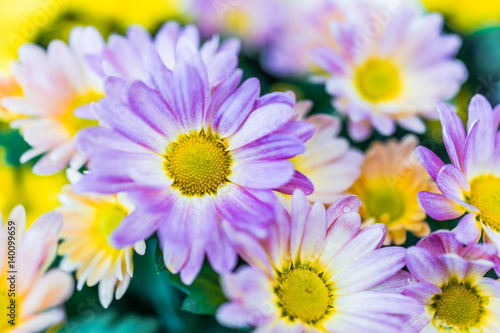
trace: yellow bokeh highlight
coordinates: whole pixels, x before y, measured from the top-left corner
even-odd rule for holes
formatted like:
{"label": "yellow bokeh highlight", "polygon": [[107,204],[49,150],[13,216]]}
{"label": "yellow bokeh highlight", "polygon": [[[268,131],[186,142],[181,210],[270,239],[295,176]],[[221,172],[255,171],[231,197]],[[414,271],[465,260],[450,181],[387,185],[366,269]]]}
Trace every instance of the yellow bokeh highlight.
{"label": "yellow bokeh highlight", "polygon": [[500,1],[496,0],[485,0],[481,1],[465,0],[422,0],[423,3],[427,10],[440,12],[446,18],[448,25],[454,29],[465,32],[471,32],[481,28],[500,24]]}
{"label": "yellow bokeh highlight", "polygon": [[27,228],[33,223],[35,219],[44,213],[52,210],[59,205],[58,196],[61,191],[62,186],[68,182],[64,173],[60,173],[50,176],[39,176],[32,173],[31,169],[32,165],[13,166],[6,163],[1,153],[0,156],[0,184],[2,184],[2,189],[0,192],[0,208],[4,218],[7,219],[9,213],[17,205],[22,204],[26,210],[27,218]]}

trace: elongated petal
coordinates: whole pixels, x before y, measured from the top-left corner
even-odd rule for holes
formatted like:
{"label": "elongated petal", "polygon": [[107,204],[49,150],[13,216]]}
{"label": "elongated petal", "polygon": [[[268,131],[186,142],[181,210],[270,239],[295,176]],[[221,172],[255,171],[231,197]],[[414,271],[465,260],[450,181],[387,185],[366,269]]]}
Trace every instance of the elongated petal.
{"label": "elongated petal", "polygon": [[406,264],[411,274],[421,282],[427,282],[436,285],[441,285],[447,281],[447,274],[442,264],[436,256],[423,248],[416,247],[412,247],[407,250],[406,259]]}
{"label": "elongated petal", "polygon": [[436,180],[439,171],[444,165],[441,159],[430,150],[427,148],[422,146],[418,146],[415,151],[419,160],[433,179]]}
{"label": "elongated petal", "polygon": [[223,102],[213,115],[212,124],[214,131],[222,137],[226,137],[232,135],[244,122],[252,110],[260,92],[260,84],[258,80],[253,78],[247,80]]}
{"label": "elongated petal", "polygon": [[420,205],[429,216],[437,220],[443,221],[453,219],[461,216],[465,211],[465,209],[457,204],[457,203],[447,198],[441,194],[433,193],[424,191],[418,192],[418,201]]}

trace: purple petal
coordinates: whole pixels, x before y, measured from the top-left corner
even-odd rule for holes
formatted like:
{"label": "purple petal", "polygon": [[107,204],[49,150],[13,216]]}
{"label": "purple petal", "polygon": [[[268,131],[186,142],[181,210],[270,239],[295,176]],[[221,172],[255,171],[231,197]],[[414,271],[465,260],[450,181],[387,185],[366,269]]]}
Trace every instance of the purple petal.
{"label": "purple petal", "polygon": [[406,264],[411,274],[420,282],[427,282],[439,286],[447,282],[447,274],[441,262],[435,255],[424,249],[419,247],[412,247],[407,250],[406,259]]}
{"label": "purple petal", "polygon": [[387,247],[369,253],[335,273],[331,279],[334,281],[336,293],[343,294],[347,294],[359,292],[370,288],[390,278],[405,265],[404,261],[406,249],[397,247]]}
{"label": "purple petal", "polygon": [[465,244],[470,244],[477,243],[481,235],[481,230],[476,221],[476,213],[469,213],[462,218],[454,230],[457,240]]}
{"label": "purple petal", "polygon": [[335,220],[345,213],[352,212],[357,212],[360,206],[360,202],[358,198],[354,195],[347,195],[349,196],[344,196],[337,200],[331,205],[328,208],[326,212],[328,224],[329,228]]}
{"label": "purple petal", "polygon": [[323,47],[318,47],[311,52],[311,60],[317,65],[324,69],[330,73],[335,74],[345,74],[345,69],[347,65],[344,59],[336,52],[330,47],[322,46]]}
{"label": "purple petal", "polygon": [[271,189],[279,187],[287,183],[292,177],[294,173],[294,166],[292,162],[287,160],[281,161],[255,161],[241,162],[232,166],[231,170],[232,172],[228,179],[234,183],[243,186],[258,189]]}
{"label": "purple petal", "polygon": [[465,152],[464,157],[465,171],[468,178],[471,179],[481,174],[483,170],[487,169],[490,165],[490,160],[486,161],[482,159],[481,155],[484,147],[482,147],[483,143],[481,140],[481,136],[479,132],[480,124],[479,120],[478,120],[472,124],[465,142]]}
{"label": "purple petal", "polygon": [[359,233],[361,222],[361,217],[355,212],[347,212],[338,217],[332,225],[329,228],[326,236],[325,245],[319,260],[322,264],[327,265],[345,245],[349,243]]}
{"label": "purple petal", "polygon": [[161,95],[171,109],[174,107],[173,98],[173,74],[163,63],[154,47],[150,46],[145,50],[143,58],[143,67],[145,68],[146,78],[146,83],[155,90],[160,92]]}
{"label": "purple petal", "polygon": [[122,220],[116,229],[110,234],[110,241],[113,246],[119,248],[130,246],[141,240],[149,238],[156,230],[160,220],[160,216],[156,215],[152,215],[145,211],[136,209]]}
{"label": "purple petal", "polygon": [[293,97],[289,94],[288,93],[276,92],[271,92],[273,93],[269,93],[262,96],[256,101],[255,108],[256,109],[260,108],[267,105],[274,104],[288,104],[292,109],[295,105],[295,101]]}
{"label": "purple petal", "polygon": [[247,190],[235,184],[227,184],[224,189],[219,189],[217,196],[218,200],[216,203],[217,210],[222,217],[234,225],[235,223],[239,229],[243,228],[251,232],[257,227],[257,230],[271,222],[275,214],[273,206],[258,199]]}
{"label": "purple petal", "polygon": [[[386,229],[384,224],[374,224],[363,229],[348,243],[339,251],[329,265],[329,271],[334,273],[350,265],[355,262],[359,262],[362,258],[381,246],[386,234]],[[346,213],[346,220],[347,218],[357,224],[357,220],[356,213],[350,212],[352,213]],[[382,283],[382,280],[378,281]]]}
{"label": "purple petal", "polygon": [[275,132],[278,133],[289,135],[296,137],[303,143],[309,140],[314,134],[316,129],[315,125],[307,122],[290,120],[286,123]]}
{"label": "purple petal", "polygon": [[189,257],[184,266],[180,272],[180,277],[182,282],[186,285],[190,285],[194,280],[196,278],[202,267],[204,259],[204,251],[202,246],[198,244],[194,243],[191,248]]}
{"label": "purple petal", "polygon": [[464,193],[470,192],[470,187],[469,183],[467,179],[459,169],[454,165],[448,164],[441,168],[438,174],[437,179],[437,183],[438,187],[446,197],[451,198],[457,198],[463,201]]}
{"label": "purple petal", "polygon": [[238,259],[237,255],[224,231],[217,225],[214,229],[210,240],[206,247],[207,257],[209,261],[211,266],[217,273],[221,274],[225,274],[231,271],[235,268]]}
{"label": "purple petal", "polygon": [[304,152],[305,148],[301,141],[291,136],[279,134],[272,134],[255,141],[243,147],[233,150],[231,153],[233,159],[237,164],[241,161],[258,160],[275,160],[288,159]]}
{"label": "purple petal", "polygon": [[157,153],[164,154],[168,141],[141,119],[134,114],[128,106],[114,99],[102,98],[96,105],[95,111],[99,119],[123,136]]}
{"label": "purple petal", "polygon": [[291,220],[291,230],[290,241],[291,247],[292,260],[298,259],[306,222],[306,220],[310,210],[310,204],[307,198],[303,192],[299,190],[295,190],[292,197]]}
{"label": "purple petal", "polygon": [[439,171],[444,165],[444,164],[440,158],[427,148],[422,146],[418,146],[415,151],[419,160],[424,167],[427,171],[435,182]]}
{"label": "purple petal", "polygon": [[496,131],[499,127],[494,127],[493,111],[489,102],[481,95],[475,95],[472,99],[469,106],[469,110],[468,127],[470,132],[475,120],[479,120],[476,143],[475,152],[476,150],[476,162],[480,165],[485,166],[489,166],[493,157],[494,146]]}
{"label": "purple petal", "polygon": [[443,129],[443,139],[449,155],[454,165],[463,170],[464,145],[466,136],[464,127],[460,119],[450,106],[444,103],[438,102],[437,104],[437,108]]}
{"label": "purple petal", "polygon": [[229,139],[229,149],[232,150],[243,146],[261,138],[274,131],[287,122],[293,116],[293,110],[287,104],[270,104],[258,109],[254,110],[249,116],[237,132],[232,135]]}
{"label": "purple petal", "polygon": [[457,241],[455,233],[448,231],[437,231],[424,238],[417,243],[417,246],[423,248],[436,255],[436,256],[447,253],[459,253],[463,248],[463,244]]}
{"label": "purple petal", "polygon": [[171,141],[175,141],[181,131],[178,120],[158,93],[150,89],[143,83],[139,81],[135,81],[131,86],[128,92],[128,98],[132,111],[153,129],[167,138]]}
{"label": "purple petal", "polygon": [[324,249],[327,225],[326,220],[326,214],[324,206],[322,203],[316,202],[313,205],[309,213],[305,224],[301,247],[301,263],[306,264],[315,262],[319,253]]}
{"label": "purple petal", "polygon": [[379,313],[386,313],[404,315],[411,315],[421,313],[423,310],[422,305],[414,299],[403,295],[383,293],[367,291],[349,295],[343,295],[337,299],[334,306],[338,307],[340,312],[349,312],[368,313],[372,312]]}
{"label": "purple petal", "polygon": [[433,284],[425,282],[421,282],[419,283],[413,283],[407,286],[403,292],[403,296],[404,295],[411,297],[419,301],[424,305],[428,305],[432,303],[432,298],[436,295],[440,295],[442,292],[440,288]]}
{"label": "purple petal", "polygon": [[274,189],[274,190],[282,193],[291,195],[297,188],[307,195],[312,194],[314,190],[314,186],[310,180],[306,176],[299,172],[300,171],[295,170],[293,175],[290,181],[284,185],[280,187]]}
{"label": "purple petal", "polygon": [[465,211],[465,209],[457,204],[457,203],[447,198],[441,194],[433,193],[424,191],[418,192],[418,201],[420,205],[428,215],[434,219],[441,221],[453,219],[460,217]]}
{"label": "purple petal", "polygon": [[212,121],[212,127],[216,133],[222,137],[226,137],[231,135],[236,132],[246,119],[252,110],[255,102],[260,93],[260,82],[255,78],[250,78],[244,82],[239,88],[226,99],[214,113]]}
{"label": "purple petal", "polygon": [[404,289],[409,285],[416,281],[409,272],[403,271],[399,271],[389,279],[369,289],[370,291],[374,291],[386,293],[390,293],[401,294]]}
{"label": "purple petal", "polygon": [[455,278],[459,281],[463,281],[466,277],[469,266],[469,262],[458,255],[453,253],[448,253],[439,256],[439,259],[442,263],[449,278],[450,279]]}
{"label": "purple petal", "polygon": [[177,63],[173,72],[174,94],[174,100],[175,110],[180,121],[186,128],[200,130],[202,126],[205,113],[210,103],[210,94],[207,73],[199,52],[191,42],[186,39],[181,38],[177,45],[176,55]]}
{"label": "purple petal", "polygon": [[210,104],[208,110],[205,115],[204,125],[207,129],[209,127],[212,120],[213,114],[218,110],[221,105],[235,90],[241,80],[243,72],[239,68],[224,82],[220,83],[217,87],[213,88]]}

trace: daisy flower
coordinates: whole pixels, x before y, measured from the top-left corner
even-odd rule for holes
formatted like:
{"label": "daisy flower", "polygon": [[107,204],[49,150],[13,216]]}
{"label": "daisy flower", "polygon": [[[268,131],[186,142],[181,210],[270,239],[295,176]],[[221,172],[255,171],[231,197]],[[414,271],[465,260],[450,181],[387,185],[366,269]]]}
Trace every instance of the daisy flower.
{"label": "daisy flower", "polygon": [[398,294],[371,290],[376,286],[392,278],[404,265],[405,248],[394,247],[379,249],[385,236],[385,227],[381,224],[373,225],[360,231],[361,219],[357,212],[359,201],[355,196],[344,197],[326,209],[320,202],[311,205],[302,191],[298,190],[293,193],[291,214],[280,208],[276,222],[272,227],[269,238],[260,243],[239,232],[232,233],[232,238],[239,248],[243,257],[252,267],[243,266],[235,273],[222,276],[222,288],[230,302],[221,306],[217,313],[218,320],[229,327],[254,326],[258,332],[367,332],[379,333],[401,332],[401,321],[393,315],[406,314],[418,314],[422,310],[420,304],[410,298]]}
{"label": "daisy flower", "polygon": [[[132,246],[121,248],[114,247],[109,241],[110,235],[125,217],[131,214],[134,208],[124,195],[95,195],[91,194],[79,195],[72,192],[72,186],[68,185],[63,188],[60,198],[62,205],[56,209],[64,215],[64,223],[60,234],[61,242],[58,251],[63,258],[60,266],[67,271],[76,271],[77,289],[81,290],[85,284],[91,287],[99,283],[99,298],[103,307],[107,308],[110,304],[114,295],[117,300],[121,298],[127,289],[133,274],[133,256],[134,250],[142,256],[145,252],[145,242],[141,239]],[[72,173],[72,181],[75,182],[81,175],[77,173]]]}
{"label": "daisy flower", "polygon": [[[225,52],[219,60],[228,62],[217,67],[210,65],[204,55],[213,54],[218,44],[209,40],[210,53],[204,43],[200,51],[190,38],[180,37],[175,46],[175,64],[165,62],[154,47],[149,47],[144,53],[146,83],[140,81],[130,82],[114,77],[108,78],[105,84],[106,97],[92,106],[99,121],[110,128],[96,127],[83,130],[78,140],[79,149],[90,157],[89,172],[76,184],[75,191],[105,193],[127,192],[136,209],[122,221],[110,236],[111,243],[118,247],[129,246],[158,230],[166,266],[174,273],[180,272],[184,283],[191,283],[200,270],[205,254],[217,272],[224,272],[233,268],[236,262],[236,254],[220,227],[219,219],[227,219],[238,228],[263,238],[274,216],[275,195],[272,190],[279,188],[295,179],[294,183],[281,191],[289,191],[294,188],[303,188],[309,195],[313,189],[306,177],[295,176],[294,164],[287,159],[304,152],[304,146],[299,137],[312,135],[310,125],[292,120],[294,101],[288,94],[275,93],[259,97],[260,87],[258,80],[253,78],[247,80],[238,87],[243,72],[235,69],[237,62]],[[216,68],[224,68],[226,75],[222,75]]]}
{"label": "daisy flower", "polygon": [[396,1],[396,5],[386,4],[382,12],[380,7],[367,4],[361,4],[356,15],[348,16],[344,22],[336,21],[331,22],[331,33],[336,45],[320,47],[314,50],[312,56],[315,63],[327,71],[330,76],[326,78],[326,90],[335,98],[333,103],[336,108],[349,119],[349,133],[354,140],[364,140],[372,133],[372,126],[383,135],[389,136],[394,133],[397,124],[408,130],[419,133],[425,132],[425,125],[420,117],[431,118],[435,113],[434,106],[437,101],[449,99],[455,95],[467,76],[466,69],[461,62],[453,58],[462,43],[457,35],[441,35],[443,20],[439,14],[418,15],[410,8]]}
{"label": "daisy flower", "polygon": [[87,104],[98,99],[102,96],[102,81],[90,69],[86,64],[83,55],[87,53],[100,53],[104,44],[102,38],[95,28],[84,28],[76,27],[71,31],[69,45],[57,40],[50,43],[47,51],[33,44],[25,44],[20,47],[19,52],[20,62],[13,65],[13,75],[22,89],[23,96],[4,98],[2,102],[3,106],[9,110],[25,117],[12,121],[11,126],[15,128],[20,128],[25,140],[33,147],[21,156],[21,162],[23,163],[41,154],[46,154],[33,166],[33,172],[42,175],[52,174],[64,169],[69,162],[78,169],[85,161],[76,153],[73,138],[80,129],[95,123],[90,119],[82,119],[78,117],[86,114]]}
{"label": "daisy flower", "polygon": [[405,289],[402,294],[413,297],[421,302],[425,307],[424,313],[407,321],[413,327],[415,332],[478,332],[491,333],[500,331],[500,281],[483,277],[494,265],[491,260],[496,256],[496,249],[490,245],[474,245],[466,247],[455,238],[455,234],[451,232],[437,232],[423,239],[415,246],[408,249],[406,256],[406,264],[416,283],[409,284]]}
{"label": "daisy flower", "polygon": [[339,119],[325,114],[317,114],[306,117],[312,105],[310,101],[301,101],[295,105],[295,119],[298,121],[304,121],[311,124],[315,127],[314,135],[305,143],[306,149],[305,153],[298,155],[291,159],[295,166],[297,171],[308,178],[312,183],[314,187],[314,192],[307,197],[312,202],[319,201],[327,205],[331,204],[341,196],[347,189],[351,187],[360,174],[360,168],[364,158],[362,153],[354,149],[350,149],[349,143],[346,139],[338,137],[341,127]]}
{"label": "daisy flower", "polygon": [[420,207],[417,200],[417,195],[419,191],[435,189],[435,184],[418,161],[414,151],[418,143],[418,139],[412,135],[408,135],[398,142],[393,138],[386,143],[374,142],[366,153],[365,160],[361,167],[361,176],[347,192],[358,196],[362,203],[360,213],[366,226],[375,223],[384,223],[387,228],[387,236],[384,244],[388,245],[392,243],[399,245],[406,241],[406,232],[410,230],[416,237],[422,237],[430,233],[429,225],[425,222],[426,214]]}
{"label": "daisy flower", "polygon": [[[58,269],[47,270],[55,255],[58,238],[58,234],[62,224],[62,217],[59,213],[51,212],[40,216],[26,232],[25,229],[25,212],[23,206],[16,206],[12,211],[7,221],[4,222],[0,213],[1,228],[0,233],[0,282],[0,303],[2,318],[0,322],[0,331],[14,333],[40,332],[62,322],[65,318],[65,314],[62,304],[72,295],[74,286],[72,278],[66,273]],[[15,252],[15,257],[12,261],[12,252]],[[15,288],[11,288],[11,284],[15,284]]]}
{"label": "daisy flower", "polygon": [[443,129],[443,139],[452,164],[446,164],[427,148],[423,147],[417,147],[417,153],[421,162],[435,181],[442,194],[423,192],[419,192],[418,199],[420,204],[429,216],[437,220],[448,220],[460,217],[466,212],[455,230],[460,241],[468,244],[478,241],[481,235],[481,230],[485,231],[484,240],[492,243],[500,249],[500,207],[498,203],[500,196],[500,146],[499,137],[500,107],[492,108],[488,101],[481,95],[477,95],[472,98],[469,107],[467,129],[467,134],[459,117],[450,106],[439,102],[437,107]]}

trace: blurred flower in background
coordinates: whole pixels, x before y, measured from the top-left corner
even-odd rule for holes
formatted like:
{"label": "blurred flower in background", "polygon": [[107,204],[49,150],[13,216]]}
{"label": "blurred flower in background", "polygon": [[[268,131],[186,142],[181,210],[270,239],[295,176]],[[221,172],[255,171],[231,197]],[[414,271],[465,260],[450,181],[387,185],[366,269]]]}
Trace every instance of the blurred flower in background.
{"label": "blurred flower in background", "polygon": [[349,21],[332,23],[331,30],[337,45],[320,47],[315,50],[313,56],[316,63],[332,75],[326,79],[326,89],[334,98],[334,106],[349,118],[349,133],[354,140],[364,140],[370,136],[373,127],[382,134],[388,136],[395,132],[396,123],[411,132],[425,133],[425,125],[420,117],[431,118],[435,116],[435,102],[450,99],[456,94],[468,75],[465,66],[459,61],[453,58],[461,44],[460,37],[453,35],[441,35],[443,20],[438,14],[420,15],[403,4],[391,2],[382,7],[364,5],[359,7],[359,13]]}
{"label": "blurred flower in background", "polygon": [[310,101],[303,101],[296,103],[295,109],[296,121],[304,121],[314,125],[315,129],[313,136],[305,142],[306,150],[303,154],[298,155],[291,159],[294,163],[297,171],[303,175],[311,181],[314,187],[314,192],[307,197],[312,202],[318,201],[323,203],[328,206],[341,197],[360,175],[360,168],[364,158],[363,154],[359,151],[355,149],[350,149],[348,141],[344,138],[339,137],[341,125],[339,119],[325,114],[315,114],[310,116],[306,116],[312,106]]}
{"label": "blurred flower in background", "polygon": [[[48,269],[55,257],[58,241],[58,235],[62,225],[62,217],[60,213],[50,212],[39,217],[30,228],[26,228],[25,211],[22,206],[16,206],[5,223],[0,213],[1,234],[0,241],[0,279],[0,299],[1,313],[3,318],[0,322],[0,331],[5,332],[41,332],[64,321],[66,315],[62,306],[73,293],[74,283],[71,277],[66,273],[58,269]],[[8,240],[8,236],[13,238],[14,247]],[[14,300],[14,312],[9,308]],[[10,318],[14,325],[8,322]],[[9,315],[14,314],[13,318]]]}
{"label": "blurred flower in background", "polygon": [[32,173],[30,165],[15,166],[8,164],[5,158],[4,150],[0,148],[0,182],[1,186],[0,197],[0,210],[4,212],[9,212],[16,206],[20,204],[24,206],[26,210],[26,224],[28,228],[34,222],[35,218],[55,208],[58,204],[58,196],[63,185],[68,183],[64,173],[60,173],[50,176],[39,176]]}
{"label": "blurred flower in background", "polygon": [[[57,252],[63,257],[60,267],[69,272],[76,271],[77,289],[81,290],[85,284],[91,287],[98,284],[100,302],[104,308],[108,308],[113,298],[120,299],[126,291],[133,275],[133,257],[134,249],[139,255],[144,255],[146,249],[144,240],[140,240],[130,247],[118,248],[111,241],[110,236],[123,219],[132,212],[135,208],[124,194],[112,195],[106,195],[90,194],[80,195],[73,193],[71,186],[67,185],[63,189],[60,198],[62,205],[56,209],[63,214],[64,222],[60,235],[62,241]],[[72,173],[72,182],[77,182],[81,176],[79,173]]]}
{"label": "blurred flower in background", "polygon": [[361,168],[361,176],[347,192],[354,194],[361,200],[360,214],[364,222],[364,226],[380,223],[386,224],[387,230],[387,235],[383,244],[388,245],[392,243],[400,245],[406,241],[406,234],[408,230],[418,237],[423,237],[430,233],[429,225],[425,222],[426,214],[420,207],[417,200],[417,193],[424,190],[431,191],[435,189],[435,185],[430,177],[419,163],[414,151],[418,143],[418,139],[412,135],[408,135],[399,142],[393,139],[384,144],[375,141],[366,152],[365,160]]}

